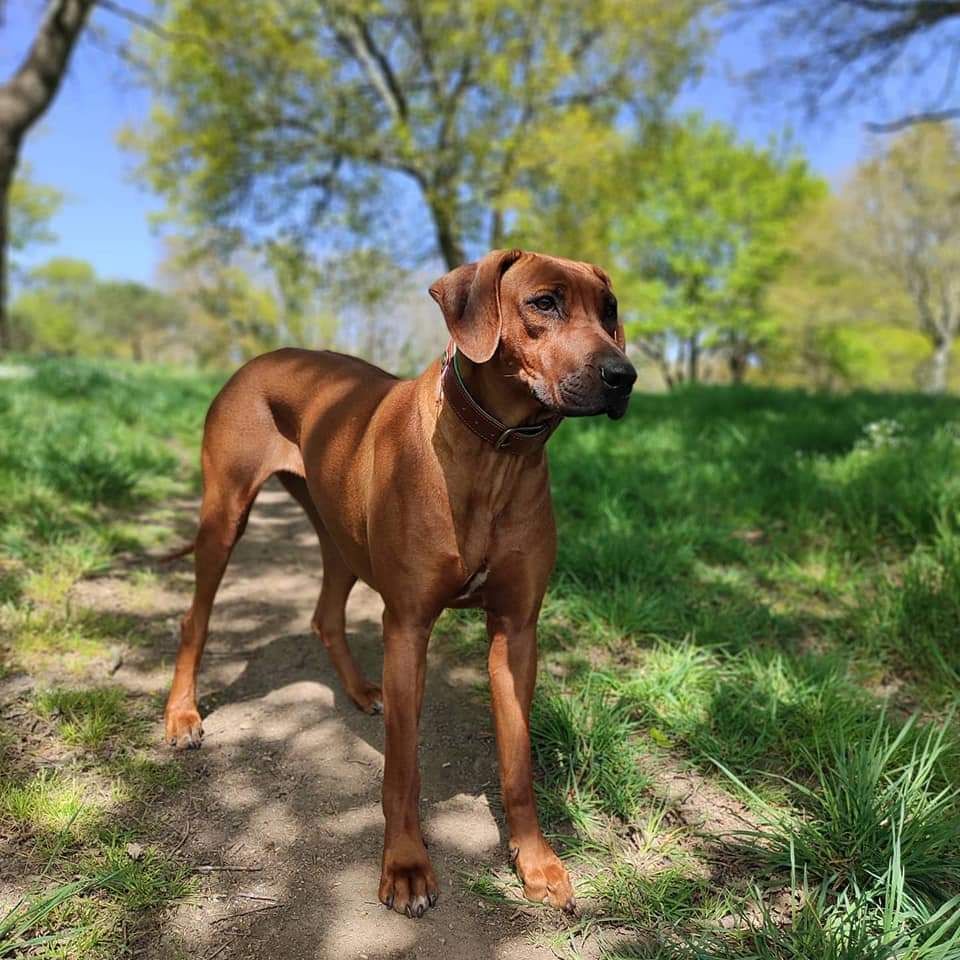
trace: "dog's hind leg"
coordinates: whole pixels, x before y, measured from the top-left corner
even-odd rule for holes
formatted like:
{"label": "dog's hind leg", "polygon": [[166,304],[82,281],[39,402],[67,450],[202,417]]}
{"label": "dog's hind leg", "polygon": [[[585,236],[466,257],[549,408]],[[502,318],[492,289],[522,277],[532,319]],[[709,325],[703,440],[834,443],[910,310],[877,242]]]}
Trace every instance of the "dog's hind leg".
{"label": "dog's hind leg", "polygon": [[355,660],[346,638],[345,606],[350,592],[357,579],[343,561],[338,550],[326,530],[309,494],[305,481],[301,477],[291,473],[279,473],[278,477],[290,494],[300,503],[317,533],[321,548],[323,567],[321,590],[312,619],[312,629],[323,643],[345,691],[358,708],[367,713],[379,713],[382,709],[382,696],[380,687],[367,680]]}
{"label": "dog's hind leg", "polygon": [[197,675],[207,636],[210,615],[216,594],[234,546],[244,532],[251,507],[266,477],[263,465],[237,458],[226,463],[214,461],[205,449],[204,454],[204,490],[195,545],[195,589],[191,607],[181,622],[181,639],[176,657],[174,677],[164,713],[166,739],[173,747],[199,747],[203,733],[196,698]]}

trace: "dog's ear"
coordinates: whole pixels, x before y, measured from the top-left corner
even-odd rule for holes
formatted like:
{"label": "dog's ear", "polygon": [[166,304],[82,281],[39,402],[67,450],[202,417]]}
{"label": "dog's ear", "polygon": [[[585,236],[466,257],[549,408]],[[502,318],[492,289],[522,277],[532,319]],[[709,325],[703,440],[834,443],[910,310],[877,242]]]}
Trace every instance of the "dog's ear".
{"label": "dog's ear", "polygon": [[522,251],[493,251],[477,262],[458,267],[437,280],[429,289],[429,293],[441,308],[448,330],[458,349],[471,361],[481,363],[488,361],[496,351],[501,335],[502,317],[500,303],[500,281],[507,269],[521,257]]}
{"label": "dog's ear", "polygon": [[[590,264],[593,271],[604,284],[611,295],[612,309],[617,310],[616,300],[613,296],[611,280],[609,276],[603,269],[596,265]],[[621,351],[625,351],[625,334],[622,321],[617,312],[617,320],[614,335],[615,342]]]}

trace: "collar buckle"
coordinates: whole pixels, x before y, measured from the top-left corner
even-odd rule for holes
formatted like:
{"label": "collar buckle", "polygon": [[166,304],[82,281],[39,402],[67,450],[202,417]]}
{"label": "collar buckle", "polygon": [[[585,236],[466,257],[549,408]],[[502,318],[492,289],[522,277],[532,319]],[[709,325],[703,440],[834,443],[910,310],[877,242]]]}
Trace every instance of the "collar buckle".
{"label": "collar buckle", "polygon": [[502,432],[494,445],[496,449],[502,449],[509,445],[512,439],[516,436],[526,439],[534,439],[540,436],[547,430],[547,424],[536,424],[536,425],[513,427],[507,428]]}

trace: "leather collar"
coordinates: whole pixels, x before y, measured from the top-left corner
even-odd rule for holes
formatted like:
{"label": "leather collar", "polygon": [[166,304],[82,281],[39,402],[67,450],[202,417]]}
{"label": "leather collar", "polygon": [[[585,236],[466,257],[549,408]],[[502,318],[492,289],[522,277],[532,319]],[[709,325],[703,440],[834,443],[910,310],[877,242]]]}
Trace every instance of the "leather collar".
{"label": "leather collar", "polygon": [[498,451],[518,455],[529,455],[542,449],[562,418],[556,416],[547,421],[532,425],[509,427],[487,412],[474,400],[463,381],[457,361],[457,350],[448,346],[441,359],[440,396],[445,398],[463,424],[477,436]]}

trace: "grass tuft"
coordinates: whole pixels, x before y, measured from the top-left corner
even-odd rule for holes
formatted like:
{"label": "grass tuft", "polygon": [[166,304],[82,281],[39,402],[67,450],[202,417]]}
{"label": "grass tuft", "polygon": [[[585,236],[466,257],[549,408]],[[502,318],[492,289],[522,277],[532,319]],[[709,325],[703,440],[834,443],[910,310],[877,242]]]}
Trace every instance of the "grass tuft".
{"label": "grass tuft", "polygon": [[142,726],[131,718],[126,707],[127,693],[119,687],[103,687],[84,690],[57,688],[40,693],[35,700],[36,709],[45,717],[57,719],[61,736],[69,744],[98,749],[113,738],[122,737],[135,742]]}
{"label": "grass tuft", "polygon": [[838,888],[853,886],[862,889],[887,872],[895,857],[899,860],[903,887],[910,895],[941,903],[960,887],[960,788],[951,785],[942,765],[949,749],[944,726],[916,735],[912,718],[895,734],[883,718],[868,740],[851,740],[832,736],[819,743],[807,756],[814,775],[809,783],[788,782],[797,806],[793,811],[763,805],[767,823],[764,830],[741,834],[747,853],[774,868],[797,868]]}
{"label": "grass tuft", "polygon": [[605,677],[597,674],[570,692],[557,689],[541,690],[535,700],[530,721],[533,756],[541,775],[538,785],[542,816],[553,827],[568,819],[579,831],[589,834],[600,814],[627,820],[639,810],[641,796],[648,782],[637,766],[637,753],[633,741],[636,725],[627,708],[616,696]]}

